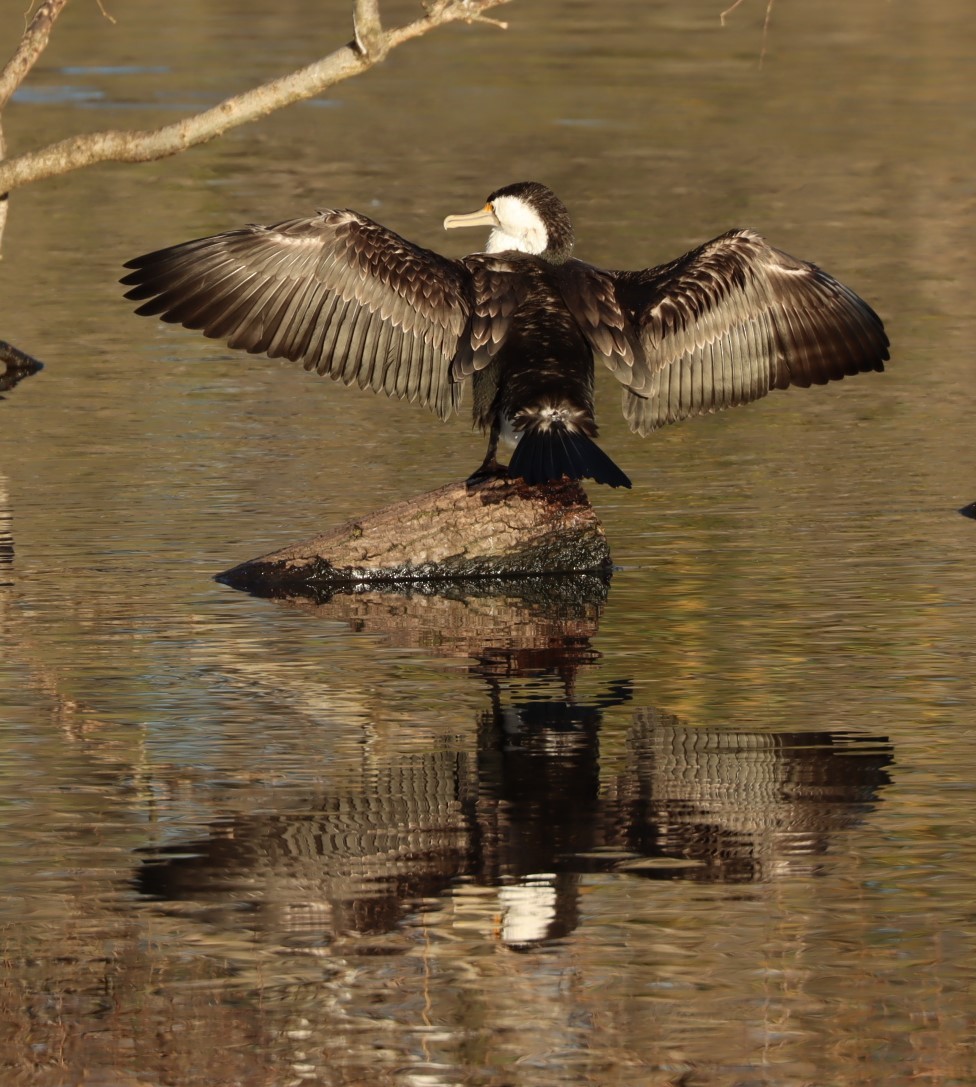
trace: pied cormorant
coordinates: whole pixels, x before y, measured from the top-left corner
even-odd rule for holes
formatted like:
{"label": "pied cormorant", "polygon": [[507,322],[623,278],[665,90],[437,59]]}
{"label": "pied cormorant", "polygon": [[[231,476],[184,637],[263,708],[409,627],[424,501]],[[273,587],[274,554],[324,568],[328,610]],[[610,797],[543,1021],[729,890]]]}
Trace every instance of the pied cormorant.
{"label": "pied cormorant", "polygon": [[472,378],[474,422],[491,435],[485,461],[471,479],[506,471],[495,461],[499,438],[515,444],[507,473],[534,485],[565,477],[630,487],[630,480],[594,442],[597,432],[593,409],[594,359],[607,366],[623,386],[623,413],[632,430],[642,435],[664,424],[758,399],[775,388],[821,384],[863,371],[883,371],[889,342],[879,317],[860,297],[816,266],[787,255],[750,230],[732,230],[662,266],[639,271],[608,271],[573,258],[574,232],[566,207],[546,186],[526,181],[495,190],[479,212],[447,216],[443,227],[490,226],[486,250],[455,261],[416,245],[354,210],[329,210],[267,226],[252,225],[154,252],[127,262],[127,298],[142,301],[136,312],[183,325],[249,353],[288,358],[345,383],[421,403],[445,419],[459,407],[464,383]]}

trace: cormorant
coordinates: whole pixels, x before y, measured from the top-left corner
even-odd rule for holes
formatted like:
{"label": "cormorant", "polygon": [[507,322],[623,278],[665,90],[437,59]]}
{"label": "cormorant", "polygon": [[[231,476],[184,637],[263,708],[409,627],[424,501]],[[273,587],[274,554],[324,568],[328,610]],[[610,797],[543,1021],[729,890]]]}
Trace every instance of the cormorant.
{"label": "cormorant", "polygon": [[623,412],[632,430],[642,435],[664,424],[758,399],[774,388],[822,384],[861,372],[883,370],[889,343],[881,321],[868,304],[817,266],[785,254],[748,229],[731,230],[669,263],[641,271],[608,271],[573,258],[574,231],[565,205],[542,183],[522,182],[497,189],[477,213],[447,216],[443,227],[490,226],[486,250],[454,261],[410,242],[353,210],[329,210],[268,226],[248,226],[147,254],[126,263],[127,298],[143,302],[135,312],[197,329],[235,349],[298,361],[337,380],[421,403],[445,419],[459,407],[464,383],[472,378],[474,422],[490,434],[485,460],[472,479],[507,471],[495,461],[499,439],[516,443],[507,472],[533,485],[565,477],[629,487],[631,481],[597,445],[593,398],[594,360],[605,363],[623,386]]}

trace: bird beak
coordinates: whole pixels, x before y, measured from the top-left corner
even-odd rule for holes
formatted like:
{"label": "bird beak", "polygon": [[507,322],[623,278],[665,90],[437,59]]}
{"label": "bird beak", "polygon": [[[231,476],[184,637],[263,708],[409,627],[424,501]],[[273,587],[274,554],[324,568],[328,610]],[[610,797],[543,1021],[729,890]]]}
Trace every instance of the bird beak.
{"label": "bird beak", "polygon": [[486,204],[483,208],[473,213],[450,215],[445,218],[443,225],[444,229],[449,229],[461,227],[484,226],[497,227],[499,223],[490,204]]}

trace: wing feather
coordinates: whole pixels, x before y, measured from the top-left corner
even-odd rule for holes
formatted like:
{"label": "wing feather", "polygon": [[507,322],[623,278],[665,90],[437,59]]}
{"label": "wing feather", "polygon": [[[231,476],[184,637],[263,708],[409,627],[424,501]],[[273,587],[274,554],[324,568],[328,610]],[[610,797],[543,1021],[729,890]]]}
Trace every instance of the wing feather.
{"label": "wing feather", "polygon": [[632,369],[607,362],[624,387],[624,414],[633,429],[642,433],[693,415],[716,411],[761,398],[772,388],[821,384],[861,372],[883,370],[889,343],[880,319],[865,301],[813,264],[796,259],[772,247],[752,231],[734,230],[666,265],[638,272],[611,272],[619,305],[636,331],[643,354],[635,352]]}
{"label": "wing feather", "polygon": [[445,418],[455,409],[461,396],[450,368],[454,357],[467,351],[472,303],[471,272],[462,264],[415,245],[360,214],[346,210],[323,210],[313,217],[293,219],[271,226],[250,226],[154,252],[127,262],[127,297],[140,302],[137,313],[181,324],[247,352],[291,359],[338,380],[420,402]]}
{"label": "wing feather", "polygon": [[307,337],[310,333],[315,313],[321,302],[321,297],[313,280],[306,279],[297,283],[297,287],[286,309],[282,311],[274,334],[270,340],[266,353],[272,358],[282,357],[299,359],[303,357],[303,350],[300,345],[307,342]]}
{"label": "wing feather", "polygon": [[344,309],[345,303],[338,295],[320,291],[320,304],[314,315],[314,323],[310,325],[308,344],[301,356],[305,370],[314,370],[323,375],[329,374],[329,359],[325,349],[325,342],[329,332],[337,320],[337,311]]}
{"label": "wing feather", "polygon": [[335,356],[344,360],[341,369],[335,376],[347,387],[358,381],[363,365],[364,346],[368,339],[369,330],[373,315],[367,307],[359,307],[353,311],[349,320],[344,323],[336,345]]}
{"label": "wing feather", "polygon": [[334,310],[328,315],[328,321],[323,325],[319,351],[320,355],[317,368],[319,373],[336,379],[341,372],[342,356],[336,353],[337,342],[349,318],[350,308],[355,312],[356,307],[343,297],[337,297]]}
{"label": "wing feather", "polygon": [[538,275],[538,259],[517,253],[471,254],[462,261],[471,277],[472,312],[464,343],[452,365],[452,372],[456,382],[486,368],[494,360],[511,327],[511,319],[530,291],[534,276]]}

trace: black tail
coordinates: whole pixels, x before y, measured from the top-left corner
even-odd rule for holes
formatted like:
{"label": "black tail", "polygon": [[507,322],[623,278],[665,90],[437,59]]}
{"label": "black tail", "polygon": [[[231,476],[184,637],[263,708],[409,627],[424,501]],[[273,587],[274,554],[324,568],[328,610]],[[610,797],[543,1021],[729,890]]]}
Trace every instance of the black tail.
{"label": "black tail", "polygon": [[523,432],[509,463],[509,476],[523,479],[530,485],[540,484],[566,477],[572,480],[589,478],[612,487],[631,487],[631,481],[596,443],[579,429],[569,427],[560,422],[551,422],[545,426],[534,426],[530,423]]}

